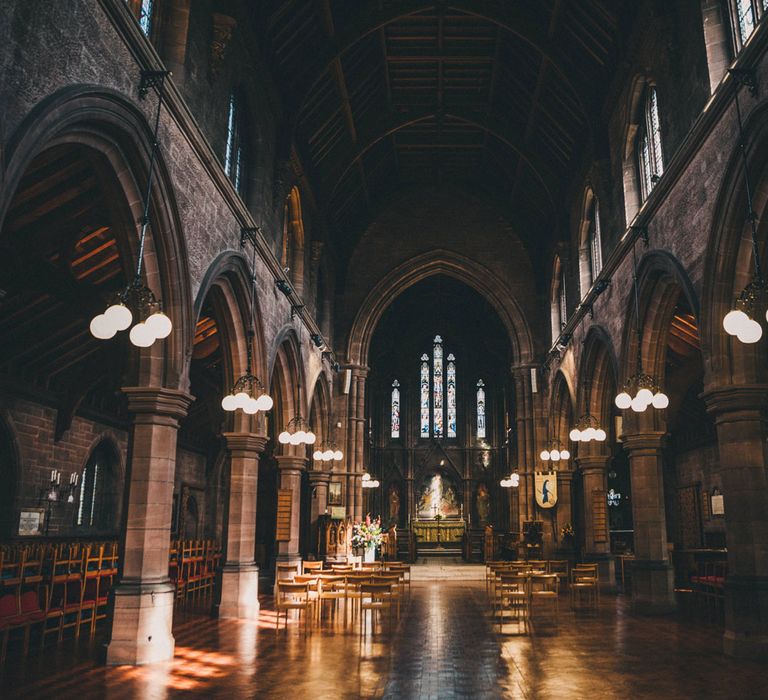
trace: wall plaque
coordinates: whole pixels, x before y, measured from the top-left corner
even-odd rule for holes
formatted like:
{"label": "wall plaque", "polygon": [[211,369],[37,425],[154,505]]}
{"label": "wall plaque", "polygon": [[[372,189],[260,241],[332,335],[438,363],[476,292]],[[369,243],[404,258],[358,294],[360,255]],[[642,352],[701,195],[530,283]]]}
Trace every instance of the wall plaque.
{"label": "wall plaque", "polygon": [[18,532],[18,536],[39,536],[43,534],[45,522],[45,508],[28,508],[20,512]]}
{"label": "wall plaque", "polygon": [[289,541],[291,537],[292,507],[292,489],[278,489],[276,534],[276,541]]}

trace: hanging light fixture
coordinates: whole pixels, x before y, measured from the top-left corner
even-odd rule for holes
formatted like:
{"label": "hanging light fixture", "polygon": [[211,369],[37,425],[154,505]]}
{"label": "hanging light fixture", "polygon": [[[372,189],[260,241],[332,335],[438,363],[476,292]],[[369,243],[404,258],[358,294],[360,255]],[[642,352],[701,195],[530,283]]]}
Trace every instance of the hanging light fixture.
{"label": "hanging light fixture", "polygon": [[[316,441],[316,435],[312,431],[307,421],[298,412],[296,416],[289,421],[284,431],[279,434],[278,440],[281,444],[302,445],[313,445]],[[301,382],[297,383],[297,407],[300,403],[301,389]]]}
{"label": "hanging light fixture", "polygon": [[[754,268],[752,280],[736,298],[733,309],[723,317],[723,327],[728,334],[736,337],[741,343],[750,344],[758,342],[764,333],[762,327],[756,319],[768,308],[768,285],[763,277],[757,242],[757,215],[753,208],[753,198],[749,173],[742,119],[738,93],[739,86],[746,85],[755,96],[757,91],[755,73],[751,70],[738,70],[732,69],[728,71],[734,79],[734,89],[739,141],[747,201],[747,218],[750,223],[750,231]],[[768,309],[764,314],[768,322]]]}
{"label": "hanging light fixture", "polygon": [[[642,365],[642,331],[639,313],[639,296],[637,274],[637,265],[635,247],[635,243],[633,239],[632,247],[633,269],[633,281],[636,319],[637,353],[636,363],[637,371],[625,381],[622,391],[615,398],[615,405],[622,410],[630,409],[639,413],[643,412],[650,406],[660,410],[668,407],[669,399],[653,376],[644,373]],[[644,239],[647,243],[647,234],[643,232]]]}
{"label": "hanging light fixture", "polygon": [[510,476],[501,480],[500,483],[501,487],[506,488],[515,488],[519,487],[520,477],[516,470],[510,474]]}
{"label": "hanging light fixture", "polygon": [[143,71],[139,97],[144,98],[152,86],[158,89],[158,102],[153,133],[139,242],[136,271],[133,279],[122,291],[118,292],[104,312],[95,316],[90,323],[90,332],[96,339],[107,340],[115,336],[117,332],[126,330],[134,324],[129,333],[129,339],[135,347],[150,347],[156,340],[166,338],[172,331],[172,320],[163,312],[162,303],[142,281],[143,257],[147,227],[149,223],[149,210],[151,191],[158,148],[158,134],[161,109],[163,100],[165,79],[169,75],[169,71]]}
{"label": "hanging light fixture", "polygon": [[541,451],[540,456],[541,461],[547,461],[558,462],[561,460],[565,461],[569,459],[571,455],[568,449],[564,447],[559,440],[554,439],[549,441],[547,448]]}
{"label": "hanging light fixture", "polygon": [[[321,461],[327,463],[333,461],[341,461],[343,458],[343,453],[337,446],[335,442],[326,440],[313,454],[313,459],[316,461]],[[329,411],[328,422],[328,429],[327,434],[330,436],[332,432],[333,416]]]}
{"label": "hanging light fixture", "polygon": [[242,229],[241,234],[241,247],[245,246],[245,241],[250,239],[253,247],[251,269],[251,282],[249,311],[250,323],[247,332],[247,364],[245,374],[238,378],[229,394],[222,399],[221,406],[225,411],[232,412],[239,408],[246,414],[253,415],[260,411],[269,411],[274,405],[273,399],[269,396],[260,380],[252,372],[252,349],[255,336],[254,318],[255,306],[255,292],[256,280],[255,273],[256,251],[255,238],[249,229]]}
{"label": "hanging light fixture", "polygon": [[362,476],[362,485],[361,483],[362,488],[376,488],[380,486],[379,480],[373,479],[369,473],[365,472]]}
{"label": "hanging light fixture", "polygon": [[596,417],[590,414],[584,414],[578,420],[575,427],[569,433],[570,440],[574,442],[586,442],[595,441],[602,442],[607,439],[607,435],[606,431],[599,427],[599,422]]}

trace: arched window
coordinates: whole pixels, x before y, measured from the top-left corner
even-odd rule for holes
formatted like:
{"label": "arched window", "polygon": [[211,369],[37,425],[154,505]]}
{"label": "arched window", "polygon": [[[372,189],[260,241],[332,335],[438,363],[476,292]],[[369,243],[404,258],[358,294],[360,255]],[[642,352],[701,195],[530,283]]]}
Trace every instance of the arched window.
{"label": "arched window", "polygon": [[443,376],[444,372],[443,365],[443,352],[442,339],[439,335],[435,337],[433,347],[433,433],[435,437],[442,437],[444,433],[443,410]]}
{"label": "arched window", "polygon": [[477,421],[477,439],[484,439],[486,436],[486,400],[483,380],[481,378],[477,383],[476,405]]}
{"label": "arched window", "polygon": [[400,438],[400,392],[399,387],[400,385],[398,380],[394,380],[392,384],[391,401],[391,438]]}
{"label": "arched window", "polygon": [[650,85],[646,87],[643,103],[643,117],[640,121],[635,145],[641,191],[641,202],[646,199],[664,172],[664,167],[661,142],[657,92],[654,86]]}
{"label": "arched window", "polygon": [[551,320],[552,340],[553,344],[559,337],[563,328],[567,322],[567,311],[566,280],[564,268],[559,257],[556,257],[553,273],[553,280],[551,296]]}
{"label": "arched window", "polygon": [[447,437],[451,438],[455,438],[457,434],[457,407],[456,384],[456,369],[455,358],[453,354],[448,354],[448,360],[446,377],[447,387]]}
{"label": "arched window", "polygon": [[582,226],[582,236],[579,249],[580,289],[582,297],[587,294],[602,268],[602,247],[598,200],[589,190],[586,197],[585,217]]}
{"label": "arched window", "polygon": [[141,0],[139,19],[139,23],[143,32],[147,37],[151,36],[153,26],[154,0]]}
{"label": "arched window", "polygon": [[420,437],[424,438],[428,438],[430,433],[430,383],[428,357],[426,353],[421,356],[420,379]]}
{"label": "arched window", "polygon": [[449,353],[445,359],[441,335],[436,335],[433,342],[432,365],[430,369],[430,358],[426,353],[421,356],[420,373],[420,438],[428,438],[431,434],[437,438],[448,437],[454,439],[457,435],[457,394],[456,357]]}
{"label": "arched window", "polygon": [[75,524],[80,528],[104,531],[114,530],[115,525],[116,495],[115,491],[116,487],[115,481],[117,468],[117,459],[113,447],[103,441],[93,452],[81,475],[78,503],[76,513]]}
{"label": "arched window", "polygon": [[240,195],[244,197],[246,155],[245,148],[244,118],[242,100],[234,90],[230,95],[228,111],[227,128],[227,137],[224,164],[225,172]]}
{"label": "arched window", "polygon": [[730,7],[731,23],[733,28],[735,51],[738,52],[748,40],[768,9],[768,1],[764,0],[730,0]]}

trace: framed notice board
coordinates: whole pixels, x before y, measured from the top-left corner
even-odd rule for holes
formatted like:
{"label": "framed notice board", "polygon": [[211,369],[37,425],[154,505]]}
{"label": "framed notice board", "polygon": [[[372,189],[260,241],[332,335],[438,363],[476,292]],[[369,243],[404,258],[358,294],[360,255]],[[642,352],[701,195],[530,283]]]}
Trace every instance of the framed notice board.
{"label": "framed notice board", "polygon": [[276,535],[276,541],[290,541],[292,514],[292,489],[278,489],[277,512]]}
{"label": "framed notice board", "polygon": [[592,493],[594,540],[596,542],[604,542],[608,541],[607,495],[603,489],[594,489]]}

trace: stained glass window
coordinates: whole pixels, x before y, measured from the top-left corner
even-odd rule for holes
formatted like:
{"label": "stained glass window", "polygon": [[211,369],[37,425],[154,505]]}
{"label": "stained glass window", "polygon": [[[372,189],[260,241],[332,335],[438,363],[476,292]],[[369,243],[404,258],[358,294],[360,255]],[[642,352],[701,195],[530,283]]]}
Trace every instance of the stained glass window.
{"label": "stained glass window", "polygon": [[433,435],[438,438],[444,436],[443,412],[444,398],[443,377],[444,373],[443,364],[443,349],[441,336],[437,335],[434,340],[433,353]]}
{"label": "stained glass window", "polygon": [[153,19],[154,0],[142,0],[140,8],[139,23],[144,34],[148,37],[151,35]]}
{"label": "stained glass window", "polygon": [[234,92],[230,95],[227,126],[227,138],[224,165],[225,172],[232,182],[236,190],[242,195],[244,163],[244,157],[243,136],[241,126],[242,118],[239,100]]}
{"label": "stained glass window", "polygon": [[649,86],[646,92],[643,118],[641,122],[637,138],[637,157],[640,174],[640,184],[642,199],[646,199],[663,173],[664,172],[657,93],[655,87]]}
{"label": "stained glass window", "polygon": [[565,273],[561,272],[559,281],[558,300],[558,306],[560,323],[561,329],[567,324],[567,309],[566,286]]}
{"label": "stained glass window", "polygon": [[592,214],[590,223],[589,238],[589,244],[591,271],[591,277],[593,282],[600,272],[602,268],[602,256],[601,235],[599,213],[598,200],[594,196],[592,206]]}
{"label": "stained glass window", "polygon": [[424,353],[421,358],[420,383],[420,436],[423,438],[428,438],[430,434],[430,382],[428,356]]}
{"label": "stained glass window", "polygon": [[486,438],[486,414],[484,382],[481,378],[477,383],[477,439]]}
{"label": "stained glass window", "polygon": [[755,9],[753,6],[753,0],[736,0],[735,5],[735,10],[738,27],[739,38],[742,44],[746,42],[754,30],[756,22]]}
{"label": "stained glass window", "polygon": [[400,438],[400,397],[399,384],[398,380],[395,380],[392,385],[391,402],[391,438]]}
{"label": "stained glass window", "polygon": [[447,396],[446,400],[447,412],[447,438],[455,438],[457,435],[457,407],[456,384],[456,369],[455,358],[453,354],[449,354],[447,358],[446,380]]}

